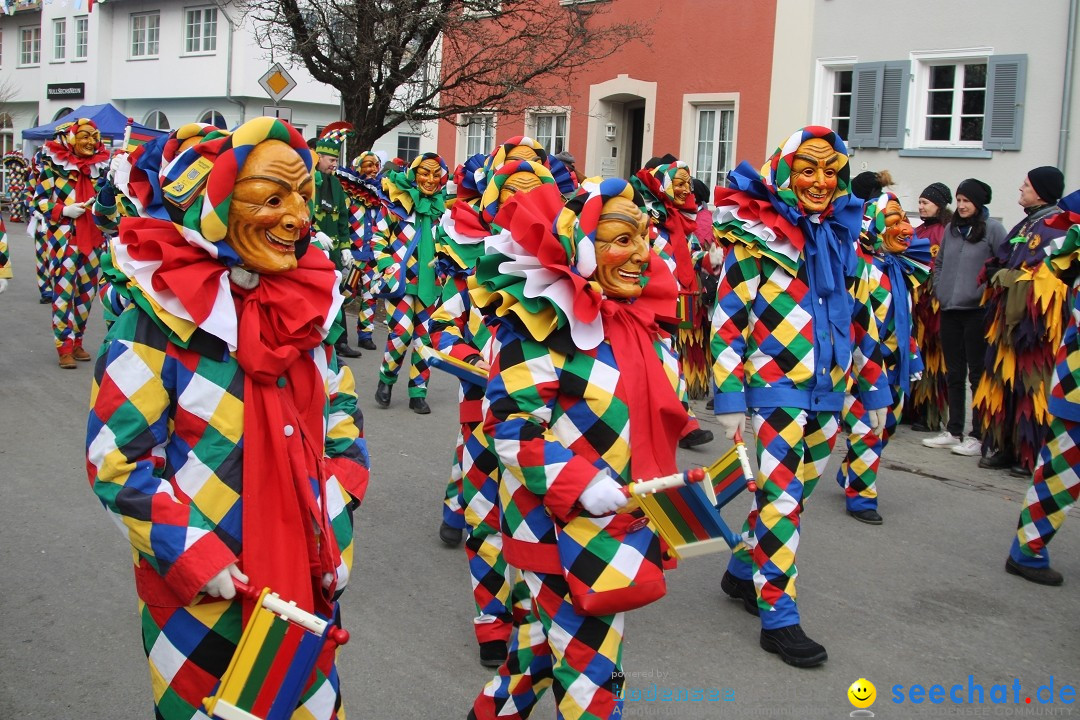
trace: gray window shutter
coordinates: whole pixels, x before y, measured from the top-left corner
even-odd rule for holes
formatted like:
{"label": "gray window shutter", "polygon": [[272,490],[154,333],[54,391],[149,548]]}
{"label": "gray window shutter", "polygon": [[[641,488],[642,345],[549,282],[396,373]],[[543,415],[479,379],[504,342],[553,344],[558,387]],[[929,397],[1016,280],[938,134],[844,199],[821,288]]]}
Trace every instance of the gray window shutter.
{"label": "gray window shutter", "polygon": [[1024,96],[1025,96],[1027,55],[1000,55],[990,57],[988,65],[987,94],[983,138],[983,148],[989,150],[1019,150],[1021,146]]}
{"label": "gray window shutter", "polygon": [[877,147],[895,149],[904,147],[907,112],[906,108],[910,83],[910,61],[898,61],[883,63],[880,108],[880,120],[878,126],[879,133]]}
{"label": "gray window shutter", "polygon": [[850,135],[847,141],[850,146],[864,148],[879,147],[880,103],[882,80],[886,63],[876,62],[874,63],[860,63],[853,66]]}

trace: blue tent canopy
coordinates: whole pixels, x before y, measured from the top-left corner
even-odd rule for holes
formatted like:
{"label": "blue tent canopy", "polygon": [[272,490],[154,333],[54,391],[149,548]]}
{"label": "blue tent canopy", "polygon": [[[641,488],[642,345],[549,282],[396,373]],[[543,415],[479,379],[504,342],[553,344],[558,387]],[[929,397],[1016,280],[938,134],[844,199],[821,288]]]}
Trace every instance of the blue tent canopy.
{"label": "blue tent canopy", "polygon": [[[85,105],[50,123],[22,131],[23,140],[48,140],[54,137],[56,127],[64,123],[80,118],[89,118],[96,124],[103,138],[118,140],[123,138],[128,118],[111,104],[107,103],[98,105]],[[164,132],[150,128],[139,123],[133,123],[132,130],[155,138]]]}

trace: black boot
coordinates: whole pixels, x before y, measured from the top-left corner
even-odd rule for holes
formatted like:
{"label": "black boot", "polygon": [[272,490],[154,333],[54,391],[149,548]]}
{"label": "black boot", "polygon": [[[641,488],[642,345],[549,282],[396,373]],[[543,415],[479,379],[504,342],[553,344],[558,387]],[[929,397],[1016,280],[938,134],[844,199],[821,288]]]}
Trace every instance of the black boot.
{"label": "black boot", "polygon": [[713,432],[701,428],[697,428],[681,438],[678,443],[680,448],[690,448],[711,442],[713,439]]}
{"label": "black boot", "polygon": [[508,652],[508,646],[506,642],[497,640],[480,643],[479,648],[480,662],[482,666],[492,668],[500,667],[506,659]]}
{"label": "black boot", "polygon": [[1034,583],[1051,586],[1060,586],[1063,582],[1063,575],[1059,572],[1049,567],[1041,568],[1037,568],[1025,566],[1018,563],[1009,556],[1006,563],[1006,569],[1007,573],[1019,576]]}
{"label": "black boot", "polygon": [[744,608],[748,613],[755,616],[759,615],[755,586],[751,580],[744,580],[736,577],[730,571],[726,571],[721,581],[721,588],[723,592],[733,599],[742,600]]}
{"label": "black boot", "polygon": [[361,351],[348,345],[347,341],[343,340],[339,340],[334,347],[339,357],[354,358],[362,357]]}
{"label": "black boot", "polygon": [[391,400],[391,396],[392,386],[385,383],[380,380],[376,388],[375,397],[376,404],[381,408],[385,408],[389,407]]}
{"label": "black boot", "polygon": [[423,415],[430,414],[431,410],[424,397],[414,397],[409,399],[409,408],[415,413]]}
{"label": "black boot", "polygon": [[374,342],[371,338],[363,338],[358,340],[358,346],[363,349],[370,350],[376,350],[376,346]]}
{"label": "black boot", "polygon": [[863,510],[847,510],[847,512],[850,516],[863,523],[874,525],[880,525],[883,523],[883,519],[877,511],[873,509],[865,509]]}
{"label": "black boot", "polygon": [[770,630],[762,629],[760,636],[760,646],[768,652],[779,654],[784,663],[798,667],[813,667],[824,663],[828,658],[826,650],[822,645],[807,637],[799,624]]}
{"label": "black boot", "polygon": [[450,547],[456,547],[461,543],[463,532],[461,528],[456,528],[443,521],[440,526],[439,531],[439,539],[445,544]]}

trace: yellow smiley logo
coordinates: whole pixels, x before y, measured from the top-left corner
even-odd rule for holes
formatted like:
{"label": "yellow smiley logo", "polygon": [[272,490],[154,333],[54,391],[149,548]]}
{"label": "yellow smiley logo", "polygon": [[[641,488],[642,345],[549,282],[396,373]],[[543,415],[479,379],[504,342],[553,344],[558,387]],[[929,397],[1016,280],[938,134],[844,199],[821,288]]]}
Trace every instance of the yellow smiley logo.
{"label": "yellow smiley logo", "polygon": [[847,695],[849,700],[854,707],[862,709],[869,708],[874,702],[876,698],[876,688],[872,683],[864,678],[860,678],[852,684],[848,689]]}

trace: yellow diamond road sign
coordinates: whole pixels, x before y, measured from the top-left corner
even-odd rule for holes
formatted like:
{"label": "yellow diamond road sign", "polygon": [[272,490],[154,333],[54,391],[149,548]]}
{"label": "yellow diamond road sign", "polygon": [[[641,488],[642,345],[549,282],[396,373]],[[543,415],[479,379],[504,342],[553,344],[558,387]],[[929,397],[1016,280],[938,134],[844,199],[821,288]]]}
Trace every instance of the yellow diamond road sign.
{"label": "yellow diamond road sign", "polygon": [[279,63],[274,63],[264,75],[260,78],[259,83],[271,98],[276,102],[280,101],[283,98],[296,87],[297,83]]}

